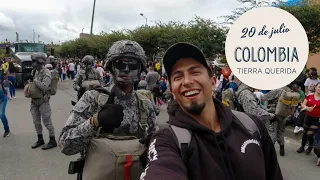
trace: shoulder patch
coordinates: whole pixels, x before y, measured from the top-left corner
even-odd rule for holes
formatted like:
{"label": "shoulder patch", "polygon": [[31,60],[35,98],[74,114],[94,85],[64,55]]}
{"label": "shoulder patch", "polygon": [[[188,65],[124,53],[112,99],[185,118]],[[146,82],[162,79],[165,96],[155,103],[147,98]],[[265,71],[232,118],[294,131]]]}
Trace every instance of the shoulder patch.
{"label": "shoulder patch", "polygon": [[106,105],[104,104],[108,101],[109,95],[103,93],[99,93],[98,100],[97,98],[98,106],[101,106]]}

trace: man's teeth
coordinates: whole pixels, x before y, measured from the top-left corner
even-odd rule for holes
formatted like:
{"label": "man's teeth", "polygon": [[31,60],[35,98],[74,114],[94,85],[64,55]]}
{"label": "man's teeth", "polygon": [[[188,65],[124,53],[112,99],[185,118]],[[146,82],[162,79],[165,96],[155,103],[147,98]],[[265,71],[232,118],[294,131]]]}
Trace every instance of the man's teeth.
{"label": "man's teeth", "polygon": [[197,94],[201,91],[197,90],[192,90],[194,91],[189,91],[184,94],[186,96],[190,96],[196,94]]}

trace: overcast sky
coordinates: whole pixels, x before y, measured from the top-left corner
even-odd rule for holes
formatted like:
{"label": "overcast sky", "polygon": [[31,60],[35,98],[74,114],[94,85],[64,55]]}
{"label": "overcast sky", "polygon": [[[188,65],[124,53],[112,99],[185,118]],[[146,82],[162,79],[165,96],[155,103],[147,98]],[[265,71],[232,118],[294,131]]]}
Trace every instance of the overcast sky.
{"label": "overcast sky", "polygon": [[[93,4],[93,0],[0,0],[0,41],[4,41],[6,38],[10,41],[15,41],[15,32],[19,32],[20,40],[32,40],[33,36],[33,28],[35,31],[35,41],[38,41],[38,35],[40,35],[40,40],[48,43],[52,41],[56,43],[79,37],[79,35],[84,27],[84,33],[90,33],[90,28]],[[210,18],[217,21],[221,20],[220,16],[229,14],[234,9],[241,6],[236,0],[96,0],[95,18],[94,20],[93,33],[98,33],[102,31],[107,32],[114,29],[132,29],[138,26],[145,24],[145,19],[139,14],[142,13],[148,18],[148,24],[152,24],[156,21],[168,22],[169,20],[187,22],[193,18],[195,14],[201,17]]]}

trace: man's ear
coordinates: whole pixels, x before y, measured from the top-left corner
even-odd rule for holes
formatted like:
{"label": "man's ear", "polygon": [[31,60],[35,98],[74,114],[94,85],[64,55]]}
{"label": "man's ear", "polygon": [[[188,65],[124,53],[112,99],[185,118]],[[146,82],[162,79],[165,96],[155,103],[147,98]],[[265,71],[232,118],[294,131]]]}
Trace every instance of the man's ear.
{"label": "man's ear", "polygon": [[211,88],[213,93],[215,90],[215,83],[213,75],[211,78],[212,87]]}
{"label": "man's ear", "polygon": [[172,92],[172,88],[170,86],[170,91],[172,95],[174,100],[177,98],[175,96]]}

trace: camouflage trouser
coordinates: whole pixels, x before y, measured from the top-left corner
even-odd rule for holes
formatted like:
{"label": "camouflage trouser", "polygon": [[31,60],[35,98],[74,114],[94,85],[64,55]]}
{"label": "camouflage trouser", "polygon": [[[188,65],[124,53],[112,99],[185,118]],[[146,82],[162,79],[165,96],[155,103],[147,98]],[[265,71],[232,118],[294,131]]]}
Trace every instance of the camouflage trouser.
{"label": "camouflage trouser", "polygon": [[32,103],[31,102],[31,106],[30,111],[32,116],[36,131],[38,135],[42,135],[42,131],[41,118],[45,127],[47,128],[49,132],[49,136],[55,136],[54,128],[51,119],[51,108],[49,102],[45,102],[39,105]]}
{"label": "camouflage trouser", "polygon": [[263,121],[263,122],[267,128],[268,129],[269,129],[270,123],[270,119],[271,117],[267,115],[263,116],[258,117]]}
{"label": "camouflage trouser", "polygon": [[277,141],[279,145],[284,145],[284,140],[285,124],[285,117],[280,116],[276,116],[277,119],[279,119],[271,124],[270,123],[269,129],[269,133],[274,144],[275,144]]}

